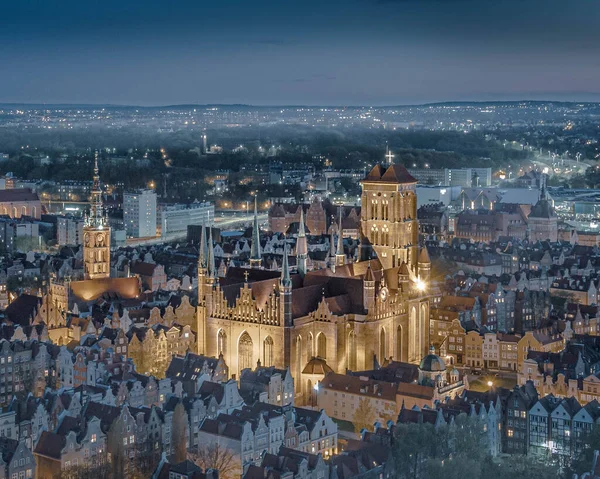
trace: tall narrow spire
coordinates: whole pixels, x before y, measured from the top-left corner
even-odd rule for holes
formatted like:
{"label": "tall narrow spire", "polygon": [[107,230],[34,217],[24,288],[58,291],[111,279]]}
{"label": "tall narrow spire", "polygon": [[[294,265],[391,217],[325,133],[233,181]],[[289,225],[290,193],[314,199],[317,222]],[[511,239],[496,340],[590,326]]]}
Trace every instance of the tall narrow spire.
{"label": "tall narrow spire", "polygon": [[250,262],[251,267],[259,268],[262,260],[260,244],[260,233],[258,220],[257,203],[257,196],[255,195],[254,215],[253,224],[252,238]]}
{"label": "tall narrow spire", "polygon": [[207,260],[208,266],[208,276],[214,279],[217,275],[217,271],[215,267],[215,262],[214,249],[212,233],[212,228],[209,229],[208,252],[208,256]]}
{"label": "tall narrow spire", "polygon": [[305,226],[303,208],[301,204],[300,209],[300,215],[299,228],[298,237],[306,237]]}
{"label": "tall narrow spire", "polygon": [[300,274],[303,278],[307,272],[307,263],[308,253],[306,236],[304,224],[304,217],[302,204],[300,207],[301,211],[300,218],[299,231],[296,244],[297,266],[299,275]]}
{"label": "tall narrow spire", "polygon": [[336,264],[339,266],[343,266],[345,263],[345,256],[343,244],[342,214],[341,209],[340,207],[339,217],[338,238],[337,242],[336,257]]}
{"label": "tall narrow spire", "polygon": [[98,228],[103,228],[106,224],[106,219],[102,202],[102,191],[100,183],[98,160],[98,152],[96,149],[94,159],[94,167],[93,184],[91,194],[90,214],[87,218],[87,225]]}
{"label": "tall narrow spire", "polygon": [[335,255],[336,250],[335,247],[335,237],[333,228],[331,228],[330,241],[330,247],[329,256],[328,260],[330,269],[335,273],[336,260]]}
{"label": "tall narrow spire", "polygon": [[288,247],[287,242],[284,245],[284,250],[283,257],[281,274],[280,283],[284,288],[288,288],[292,286],[289,268],[288,253]]}
{"label": "tall narrow spire", "polygon": [[199,251],[198,268],[203,268],[204,270],[207,266],[207,247],[206,230],[206,226],[202,225],[201,233],[201,237],[199,247]]}

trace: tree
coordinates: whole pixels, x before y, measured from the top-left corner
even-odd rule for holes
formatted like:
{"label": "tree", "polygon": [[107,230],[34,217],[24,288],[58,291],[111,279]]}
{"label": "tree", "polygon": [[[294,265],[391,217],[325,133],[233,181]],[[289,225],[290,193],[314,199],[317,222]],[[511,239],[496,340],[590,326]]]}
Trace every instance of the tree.
{"label": "tree", "polygon": [[123,439],[124,435],[122,434],[121,421],[118,419],[114,420],[109,429],[107,435],[107,451],[109,455],[110,469],[113,478],[122,477],[126,477],[126,466],[128,461],[123,443]]}
{"label": "tree", "polygon": [[520,455],[512,455],[489,463],[487,467],[482,471],[482,478],[485,473],[485,477],[498,477],[514,479],[543,479],[555,477],[559,477],[559,468],[554,464],[550,464],[542,462],[530,456]]}
{"label": "tree", "polygon": [[355,412],[353,422],[356,432],[359,433],[364,429],[372,430],[374,423],[376,420],[376,415],[370,400],[365,398],[359,400],[359,405]]}
{"label": "tree", "polygon": [[186,440],[188,436],[188,417],[182,402],[181,401],[175,406],[172,418],[171,438],[172,438],[173,457],[172,462],[178,463],[184,461],[187,456],[187,442]]}
{"label": "tree", "polygon": [[600,427],[596,425],[588,434],[581,438],[580,437],[578,442],[581,446],[575,454],[569,467],[567,467],[565,477],[571,477],[575,474],[582,474],[591,470],[593,465],[594,455],[596,450],[600,450]]}
{"label": "tree", "polygon": [[197,451],[188,453],[188,458],[204,470],[213,469],[219,472],[219,477],[225,479],[232,479],[239,476],[239,470],[235,454],[230,450],[222,446],[218,443],[206,444],[198,447]]}

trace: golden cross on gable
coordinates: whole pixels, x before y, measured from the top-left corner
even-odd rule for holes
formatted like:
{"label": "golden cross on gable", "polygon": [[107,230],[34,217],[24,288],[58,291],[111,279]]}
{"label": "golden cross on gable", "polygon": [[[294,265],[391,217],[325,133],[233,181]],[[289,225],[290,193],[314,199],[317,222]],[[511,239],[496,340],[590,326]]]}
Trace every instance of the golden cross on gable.
{"label": "golden cross on gable", "polygon": [[245,281],[246,283],[248,282],[249,272],[247,271],[244,272]]}

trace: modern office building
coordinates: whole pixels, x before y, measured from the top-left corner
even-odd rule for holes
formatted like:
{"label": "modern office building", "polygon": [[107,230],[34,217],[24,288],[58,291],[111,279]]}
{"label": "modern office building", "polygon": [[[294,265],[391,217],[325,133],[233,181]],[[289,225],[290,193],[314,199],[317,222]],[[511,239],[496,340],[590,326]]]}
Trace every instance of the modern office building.
{"label": "modern office building", "polygon": [[427,185],[448,186],[475,187],[489,187],[491,184],[491,168],[480,168],[438,169],[422,168],[420,169],[408,169],[409,173],[417,180],[419,184]]}

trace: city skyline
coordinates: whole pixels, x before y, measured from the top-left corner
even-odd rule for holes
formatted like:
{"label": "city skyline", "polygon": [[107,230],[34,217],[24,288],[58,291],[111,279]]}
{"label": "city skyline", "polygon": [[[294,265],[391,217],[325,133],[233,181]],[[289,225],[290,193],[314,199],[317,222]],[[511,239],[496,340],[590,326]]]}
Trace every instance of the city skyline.
{"label": "city skyline", "polygon": [[578,0],[576,9],[558,0],[518,2],[511,0],[492,5],[466,0],[444,1],[374,1],[368,0],[317,2],[234,1],[217,4],[183,1],[167,9],[161,1],[131,2],[124,6],[112,1],[93,6],[69,0],[53,6],[27,1],[8,4],[0,38],[6,48],[0,51],[0,60],[11,72],[0,80],[0,102],[137,105],[141,106],[191,104],[316,105],[395,105],[453,101],[559,100],[600,101],[596,80],[600,75],[600,35],[594,26],[600,7],[596,2]]}

